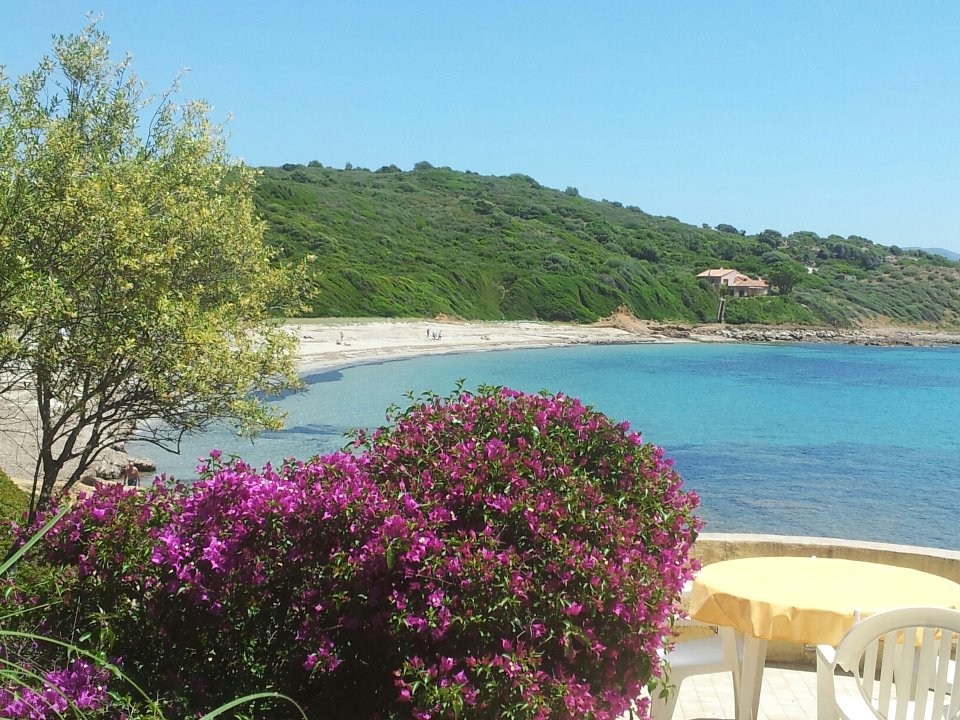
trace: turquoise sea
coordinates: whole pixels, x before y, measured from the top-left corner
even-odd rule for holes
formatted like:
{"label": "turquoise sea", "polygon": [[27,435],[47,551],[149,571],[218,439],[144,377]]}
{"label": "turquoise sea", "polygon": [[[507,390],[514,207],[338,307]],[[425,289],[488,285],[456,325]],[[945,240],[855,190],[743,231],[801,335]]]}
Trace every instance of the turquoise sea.
{"label": "turquoise sea", "polygon": [[148,445],[133,451],[158,459],[158,470],[184,479],[192,477],[196,459],[215,447],[257,464],[292,457],[304,458],[342,446],[347,428],[379,426],[390,403],[405,404],[404,392],[432,390],[446,395],[462,377],[470,389],[482,383],[507,386],[526,391],[552,390],[574,395],[616,419],[625,419],[649,441],[663,446],[690,488],[700,493],[707,531],[769,533],[850,538],[960,549],[960,348],[887,348],[833,345],[658,344],[652,345],[590,346],[448,355],[353,366],[308,377],[308,390],[280,401],[288,416],[286,429],[261,437],[253,444],[216,431],[185,441],[181,456],[163,455]]}

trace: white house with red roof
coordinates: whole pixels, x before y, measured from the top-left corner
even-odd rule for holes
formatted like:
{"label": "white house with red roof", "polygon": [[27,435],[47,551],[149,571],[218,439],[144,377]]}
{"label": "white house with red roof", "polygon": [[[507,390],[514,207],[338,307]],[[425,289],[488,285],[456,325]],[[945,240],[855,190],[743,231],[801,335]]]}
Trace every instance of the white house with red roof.
{"label": "white house with red roof", "polygon": [[718,287],[728,287],[734,296],[743,297],[766,296],[769,292],[769,284],[761,278],[754,279],[732,268],[726,269],[721,267],[716,269],[709,269],[699,273],[696,277],[706,279]]}

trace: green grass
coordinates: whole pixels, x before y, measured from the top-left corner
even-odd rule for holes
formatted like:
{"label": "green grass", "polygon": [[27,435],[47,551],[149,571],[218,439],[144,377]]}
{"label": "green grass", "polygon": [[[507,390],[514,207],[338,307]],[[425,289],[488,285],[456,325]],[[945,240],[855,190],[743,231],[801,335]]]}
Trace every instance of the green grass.
{"label": "green grass", "polygon": [[0,520],[20,519],[20,516],[28,509],[29,503],[29,494],[24,491],[17,486],[4,471],[0,470]]}
{"label": "green grass", "polygon": [[10,546],[9,520],[22,521],[29,506],[29,495],[14,484],[6,473],[0,470],[0,557],[5,556]]}

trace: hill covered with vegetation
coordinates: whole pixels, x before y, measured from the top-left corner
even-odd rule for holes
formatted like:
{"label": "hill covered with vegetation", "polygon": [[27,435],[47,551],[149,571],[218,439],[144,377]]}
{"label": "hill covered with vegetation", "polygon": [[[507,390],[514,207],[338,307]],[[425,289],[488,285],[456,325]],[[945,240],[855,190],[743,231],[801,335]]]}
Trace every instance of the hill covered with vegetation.
{"label": "hill covered with vegetation", "polygon": [[326,168],[317,162],[264,169],[256,190],[257,207],[267,223],[267,238],[288,258],[315,256],[320,291],[311,308],[315,316],[424,317],[442,313],[467,319],[537,319],[589,322],[609,315],[622,304],[640,318],[706,323],[715,319],[720,297],[718,290],[695,274],[710,267],[727,267],[767,279],[775,290],[767,297],[727,299],[726,322],[792,323],[846,326],[880,323],[955,326],[960,322],[960,264],[926,252],[877,245],[864,238],[769,230],[750,236],[728,224],[698,227],[616,202],[582,198],[574,187],[562,191],[544,187],[526,175],[491,177],[418,163],[410,172],[389,165],[378,170]]}

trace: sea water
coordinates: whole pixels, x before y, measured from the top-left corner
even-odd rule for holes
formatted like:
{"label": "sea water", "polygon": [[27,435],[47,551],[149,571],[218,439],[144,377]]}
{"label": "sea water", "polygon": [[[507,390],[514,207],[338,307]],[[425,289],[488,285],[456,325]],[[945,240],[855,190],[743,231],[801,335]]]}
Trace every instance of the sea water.
{"label": "sea water", "polygon": [[291,457],[305,458],[342,447],[349,428],[381,426],[389,404],[407,405],[406,391],[448,394],[462,378],[469,390],[480,384],[501,385],[532,392],[547,390],[575,396],[617,420],[625,420],[648,441],[663,447],[689,488],[699,493],[707,531],[767,533],[849,538],[960,549],[960,466],[960,348],[890,348],[832,345],[681,344],[586,346],[445,355],[354,366],[309,376],[307,391],[286,397],[278,404],[287,414],[285,430],[265,434],[252,444],[216,430],[184,441],[180,457],[161,453],[149,446],[136,446],[135,451],[158,459],[158,470],[185,480],[193,477],[197,459],[214,447],[258,465]]}

